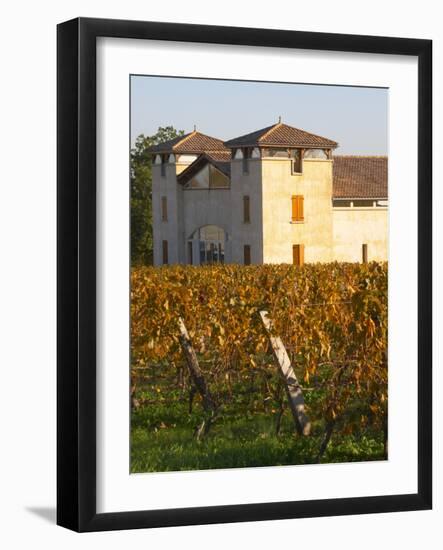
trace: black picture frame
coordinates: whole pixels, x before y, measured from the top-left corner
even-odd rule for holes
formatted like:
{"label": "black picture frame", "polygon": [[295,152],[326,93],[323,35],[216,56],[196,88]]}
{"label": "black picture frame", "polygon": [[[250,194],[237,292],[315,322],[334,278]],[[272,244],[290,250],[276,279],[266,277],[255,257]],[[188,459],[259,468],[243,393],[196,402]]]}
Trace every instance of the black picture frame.
{"label": "black picture frame", "polygon": [[[57,125],[58,237],[57,252],[58,256],[57,419],[57,524],[78,532],[295,518],[402,511],[425,510],[432,507],[432,227],[432,44],[430,40],[334,34],[152,22],[78,18],[57,26],[57,102],[58,118]],[[408,55],[418,57],[418,385],[418,490],[416,494],[235,505],[112,513],[96,513],[96,251],[96,41],[98,37],[126,38],[351,52]]]}

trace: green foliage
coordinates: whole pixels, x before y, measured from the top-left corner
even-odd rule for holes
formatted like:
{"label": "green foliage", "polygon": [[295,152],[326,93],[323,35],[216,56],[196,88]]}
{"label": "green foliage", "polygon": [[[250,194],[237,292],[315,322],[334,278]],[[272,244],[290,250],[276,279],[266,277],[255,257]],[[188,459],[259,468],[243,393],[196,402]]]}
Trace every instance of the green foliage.
{"label": "green foliage", "polygon": [[[241,400],[234,400],[225,407],[222,417],[213,427],[208,437],[199,443],[195,440],[194,431],[200,420],[201,411],[197,406],[194,413],[189,414],[185,400],[169,395],[165,402],[153,402],[133,412],[131,428],[131,472],[176,471],[303,464],[314,463],[322,438],[322,422],[316,423],[313,437],[295,437],[290,413],[286,411],[283,417],[281,430],[278,436],[275,431],[276,413],[270,408],[259,410],[253,414],[245,414],[248,404]],[[326,463],[383,460],[384,456],[382,432],[375,430],[368,430],[361,434],[356,433],[347,435],[340,434],[333,438],[322,460]]]}
{"label": "green foliage", "polygon": [[153,245],[152,234],[152,190],[151,157],[148,151],[149,147],[167,141],[184,134],[183,130],[177,131],[171,126],[159,127],[157,133],[152,136],[139,135],[134,146],[131,150],[130,155],[131,215],[131,265],[148,265],[152,263],[152,249]]}

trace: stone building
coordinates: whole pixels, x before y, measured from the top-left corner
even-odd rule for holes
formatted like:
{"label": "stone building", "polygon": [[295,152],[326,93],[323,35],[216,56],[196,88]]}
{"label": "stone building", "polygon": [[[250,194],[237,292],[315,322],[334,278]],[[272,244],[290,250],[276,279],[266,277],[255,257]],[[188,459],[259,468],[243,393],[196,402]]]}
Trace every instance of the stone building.
{"label": "stone building", "polygon": [[224,142],[196,131],[152,147],[150,151],[153,157],[152,186],[154,265],[181,263],[196,265],[219,262],[244,264],[326,262],[335,261],[357,262],[388,260],[388,221],[387,156],[337,156],[332,153],[338,145],[335,141],[280,123]]}

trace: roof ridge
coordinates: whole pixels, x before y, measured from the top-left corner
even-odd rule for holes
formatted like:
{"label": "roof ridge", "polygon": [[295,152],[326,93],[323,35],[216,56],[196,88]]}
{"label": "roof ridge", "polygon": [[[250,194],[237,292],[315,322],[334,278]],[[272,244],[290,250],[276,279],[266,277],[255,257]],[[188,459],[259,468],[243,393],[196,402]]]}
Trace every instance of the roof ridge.
{"label": "roof ridge", "polygon": [[[198,131],[194,130],[193,131],[181,137],[183,138],[177,142],[172,146],[172,150],[174,150],[177,146],[182,144],[186,141],[192,136],[196,134],[197,132]],[[166,141],[165,143],[167,143]]]}
{"label": "roof ridge", "polygon": [[[260,135],[260,138],[261,137],[273,129],[276,124],[273,124],[273,125],[258,129],[239,136],[234,137],[224,141],[224,144],[229,143],[233,141],[236,141],[243,138],[248,137],[252,135]],[[259,133],[262,132],[262,134]]]}
{"label": "roof ridge", "polygon": [[276,123],[269,128],[262,134],[260,136],[257,140],[259,142],[266,137],[275,130],[278,126],[282,126],[284,124],[281,122],[277,122],[279,123]]}
{"label": "roof ridge", "polygon": [[202,132],[196,132],[198,133],[202,136],[220,142],[220,146],[219,144],[220,149],[212,149],[206,150],[210,152],[212,151],[216,151],[223,152],[228,150],[225,146],[223,140],[217,137],[216,137],[201,133]]}

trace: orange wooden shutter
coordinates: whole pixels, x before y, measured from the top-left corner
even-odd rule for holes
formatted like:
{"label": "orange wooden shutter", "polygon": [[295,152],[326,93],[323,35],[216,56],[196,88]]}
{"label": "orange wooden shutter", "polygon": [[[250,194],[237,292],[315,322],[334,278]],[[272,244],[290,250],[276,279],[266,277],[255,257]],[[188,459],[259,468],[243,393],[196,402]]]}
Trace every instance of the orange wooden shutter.
{"label": "orange wooden shutter", "polygon": [[293,245],[293,264],[297,266],[302,266],[304,263],[304,245],[300,244],[297,244]]}
{"label": "orange wooden shutter", "polygon": [[304,221],[304,197],[300,195],[299,197],[298,195],[298,221]]}
{"label": "orange wooden shutter", "polygon": [[300,245],[299,246],[300,261],[299,265],[301,266],[304,265],[304,245],[302,244]]}
{"label": "orange wooden shutter", "polygon": [[304,220],[304,197],[301,195],[295,195],[291,197],[292,203],[292,217],[291,217],[293,222],[302,221]]}
{"label": "orange wooden shutter", "polygon": [[163,240],[162,243],[162,253],[163,259],[162,257],[163,263],[164,264],[168,264],[168,242],[167,240]]}
{"label": "orange wooden shutter", "polygon": [[244,245],[244,265],[250,265],[251,263],[251,249],[250,245]]}
{"label": "orange wooden shutter", "polygon": [[162,221],[167,221],[167,199],[166,197],[162,197],[162,202],[161,200],[162,208]]}
{"label": "orange wooden shutter", "polygon": [[295,265],[299,265],[299,245],[293,245],[293,264]]}
{"label": "orange wooden shutter", "polygon": [[245,195],[243,198],[243,211],[244,223],[249,223],[250,221],[250,197]]}
{"label": "orange wooden shutter", "polygon": [[367,263],[368,261],[368,246],[367,244],[363,244],[362,247],[362,261],[363,263]]}

